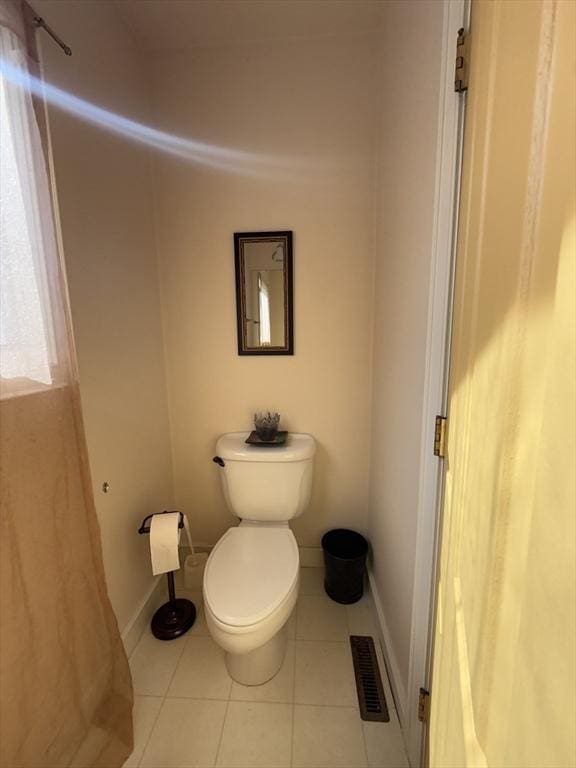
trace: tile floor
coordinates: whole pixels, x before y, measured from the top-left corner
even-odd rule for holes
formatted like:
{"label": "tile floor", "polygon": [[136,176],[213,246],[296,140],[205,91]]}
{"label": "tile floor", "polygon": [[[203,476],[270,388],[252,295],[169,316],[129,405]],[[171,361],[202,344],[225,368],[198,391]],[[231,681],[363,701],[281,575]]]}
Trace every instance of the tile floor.
{"label": "tile floor", "polygon": [[288,626],[288,649],[282,669],[270,682],[258,687],[241,686],[228,676],[222,651],[209,636],[202,610],[201,595],[178,590],[179,596],[189,596],[200,610],[194,626],[185,637],[169,642],[158,641],[146,630],[130,659],[135,695],[134,718],[135,748],[124,768],[206,768],[213,765],[223,768],[407,768],[408,764],[381,655],[379,661],[391,718],[390,723],[366,723],[360,719],[348,634],[370,634],[376,638],[372,601],[369,594],[353,606],[341,606],[328,599],[323,590],[323,569],[303,567],[299,600]]}

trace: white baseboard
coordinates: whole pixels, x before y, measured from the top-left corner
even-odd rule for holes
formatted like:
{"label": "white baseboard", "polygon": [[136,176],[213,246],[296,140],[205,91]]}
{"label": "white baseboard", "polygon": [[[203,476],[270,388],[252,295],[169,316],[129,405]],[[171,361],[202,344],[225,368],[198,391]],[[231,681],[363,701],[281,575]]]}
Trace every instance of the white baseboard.
{"label": "white baseboard", "polygon": [[[299,545],[299,549],[300,563],[301,567],[324,567],[323,552],[321,547],[308,547]],[[199,542],[194,544],[194,547],[197,552],[206,552],[210,553],[214,546],[215,545]],[[180,545],[180,550],[190,550],[188,545],[183,539]]]}
{"label": "white baseboard", "polygon": [[[197,552],[205,552],[210,553],[214,546],[215,545],[199,542],[194,542],[194,550]],[[179,550],[190,550],[189,544],[188,544],[183,537],[179,545]]]}
{"label": "white baseboard", "polygon": [[398,663],[393,648],[389,631],[375,579],[372,569],[368,567],[368,575],[373,599],[378,619],[381,634],[382,648],[398,715],[399,721],[404,730],[406,723],[405,715],[406,713],[406,690],[402,680]]}
{"label": "white baseboard", "polygon": [[300,563],[301,567],[324,567],[323,552],[321,547],[307,547],[299,546]]}
{"label": "white baseboard", "polygon": [[166,593],[165,580],[160,576],[156,576],[154,580],[146,594],[121,634],[121,638],[123,642],[126,654],[129,658],[136,645],[150,621],[155,611],[166,599],[165,591]]}
{"label": "white baseboard", "polygon": [[[136,610],[121,634],[122,639],[127,656],[129,657],[149,623],[156,609],[160,607],[167,600],[165,575],[163,574],[156,577]],[[199,543],[195,545],[195,552],[210,552],[213,547],[207,544]],[[186,543],[179,546],[181,564],[189,552],[189,547]]]}

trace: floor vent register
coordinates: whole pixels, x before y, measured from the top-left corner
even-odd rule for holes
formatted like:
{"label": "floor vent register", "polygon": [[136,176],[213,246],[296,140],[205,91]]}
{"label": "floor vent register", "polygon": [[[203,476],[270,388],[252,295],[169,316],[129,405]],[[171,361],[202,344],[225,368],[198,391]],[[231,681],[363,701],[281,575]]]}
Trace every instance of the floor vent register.
{"label": "floor vent register", "polygon": [[389,715],[373,639],[369,636],[350,635],[350,640],[361,718],[366,721],[372,721],[389,722]]}

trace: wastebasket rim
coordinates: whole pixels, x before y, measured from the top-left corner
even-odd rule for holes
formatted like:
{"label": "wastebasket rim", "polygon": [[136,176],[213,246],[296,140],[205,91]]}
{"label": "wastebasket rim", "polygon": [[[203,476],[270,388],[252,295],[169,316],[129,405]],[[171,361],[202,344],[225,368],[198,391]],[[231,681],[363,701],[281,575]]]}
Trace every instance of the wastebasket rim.
{"label": "wastebasket rim", "polygon": [[[330,556],[340,560],[348,560],[363,556],[368,552],[369,544],[365,537],[361,534],[355,531],[348,529],[332,529],[324,534],[321,541],[322,549],[327,552]],[[330,550],[329,545],[330,538],[337,540],[340,538],[337,534],[341,534],[350,538],[353,542],[352,546],[362,550],[358,555],[344,557],[334,553]]]}

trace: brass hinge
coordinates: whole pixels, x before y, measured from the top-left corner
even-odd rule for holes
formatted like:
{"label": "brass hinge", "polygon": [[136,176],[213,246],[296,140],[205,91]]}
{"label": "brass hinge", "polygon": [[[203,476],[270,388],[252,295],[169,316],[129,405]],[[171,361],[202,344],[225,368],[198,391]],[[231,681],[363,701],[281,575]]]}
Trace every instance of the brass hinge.
{"label": "brass hinge", "polygon": [[464,28],[460,28],[458,32],[455,68],[455,77],[454,88],[455,92],[460,93],[464,92],[468,90],[469,65],[469,34],[465,33]]}
{"label": "brass hinge", "polygon": [[419,692],[418,709],[418,719],[420,722],[427,723],[429,722],[430,712],[430,692],[424,688],[420,688]]}
{"label": "brass hinge", "polygon": [[445,449],[446,427],[447,421],[446,417],[440,416],[436,416],[435,422],[434,445],[434,455],[443,458],[445,457]]}

